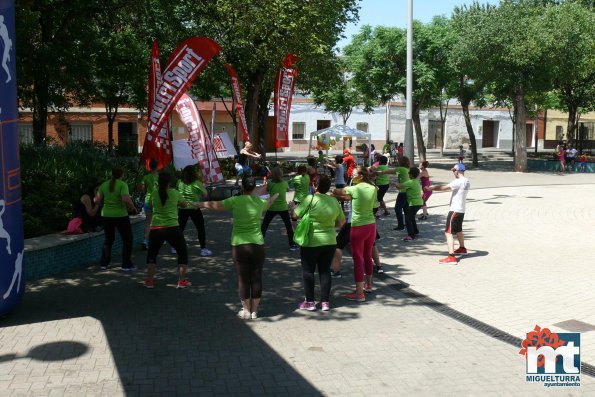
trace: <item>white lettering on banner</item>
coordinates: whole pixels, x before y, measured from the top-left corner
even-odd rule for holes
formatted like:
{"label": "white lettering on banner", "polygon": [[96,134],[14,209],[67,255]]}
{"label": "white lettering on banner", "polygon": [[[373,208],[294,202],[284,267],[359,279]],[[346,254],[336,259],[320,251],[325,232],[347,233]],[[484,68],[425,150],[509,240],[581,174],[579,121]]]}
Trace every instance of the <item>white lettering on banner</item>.
{"label": "white lettering on banner", "polygon": [[283,68],[280,77],[281,83],[278,90],[277,105],[277,118],[276,122],[277,126],[277,138],[286,136],[288,128],[288,121],[290,96],[294,79],[293,69]]}
{"label": "white lettering on banner", "polygon": [[192,77],[206,61],[190,48],[186,46],[181,50],[179,55],[170,63],[174,65],[171,70],[166,71],[163,77],[163,82],[156,94],[154,105],[150,115],[150,120],[152,124],[150,128],[151,133],[154,134],[167,109],[171,104],[180,94],[180,90]]}

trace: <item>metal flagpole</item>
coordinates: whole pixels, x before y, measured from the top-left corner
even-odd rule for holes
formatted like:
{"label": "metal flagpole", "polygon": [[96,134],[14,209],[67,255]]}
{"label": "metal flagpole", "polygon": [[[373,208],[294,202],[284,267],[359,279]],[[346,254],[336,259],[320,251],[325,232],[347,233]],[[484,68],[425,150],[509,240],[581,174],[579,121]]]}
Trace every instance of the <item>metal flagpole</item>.
{"label": "metal flagpole", "polygon": [[413,76],[412,65],[413,51],[412,47],[413,39],[413,0],[408,0],[408,16],[407,39],[407,59],[406,63],[407,67],[406,74],[407,81],[406,94],[406,124],[405,128],[404,151],[405,155],[409,158],[412,165],[414,162],[414,146],[413,135],[412,112],[412,96]]}

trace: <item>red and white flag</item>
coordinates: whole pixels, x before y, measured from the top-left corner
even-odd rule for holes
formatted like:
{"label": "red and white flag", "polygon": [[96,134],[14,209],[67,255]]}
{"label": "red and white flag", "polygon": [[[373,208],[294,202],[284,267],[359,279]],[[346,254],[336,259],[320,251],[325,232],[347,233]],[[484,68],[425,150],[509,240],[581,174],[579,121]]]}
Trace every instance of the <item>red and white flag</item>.
{"label": "red and white flag", "polygon": [[[187,165],[198,163],[200,168],[203,179],[211,183],[223,182],[224,178],[213,146],[211,143],[209,132],[193,100],[187,94],[183,94],[175,107],[180,119],[187,130],[189,136],[186,142],[174,141],[175,151],[175,158],[176,168],[182,168]],[[186,150],[189,145],[190,150],[188,154]]]}
{"label": "red and white flag", "polygon": [[298,59],[292,54],[288,54],[283,61],[283,65],[277,73],[275,82],[274,95],[274,108],[275,130],[275,148],[289,147],[288,130],[291,105],[293,93],[298,71],[294,64]]}
{"label": "red and white flag", "polygon": [[216,42],[209,38],[205,37],[192,37],[180,43],[173,52],[169,59],[165,70],[163,74],[163,80],[156,93],[154,102],[149,117],[150,124],[149,133],[154,136],[158,136],[160,130],[165,124],[171,112],[178,101],[192,83],[196,77],[206,66],[211,59],[220,51],[220,47]]}
{"label": "red and white flag", "polygon": [[233,92],[234,101],[235,101],[236,114],[239,119],[239,128],[241,132],[242,139],[245,143],[251,139],[249,137],[247,123],[244,110],[243,101],[241,90],[241,86],[239,80],[235,71],[228,63],[225,66],[229,72],[231,77],[231,84]]}
{"label": "red and white flag", "polygon": [[[171,134],[168,120],[159,131],[156,137],[147,132],[141,156],[141,159],[145,161],[145,168],[149,170],[149,161],[154,158],[158,163],[158,169],[161,169],[172,161],[172,157]],[[158,42],[155,40],[153,44],[150,63],[149,74],[149,88],[148,109],[150,114],[153,108],[156,93],[158,88],[162,82],[162,78],[159,54]],[[150,129],[151,122],[149,119],[148,123]]]}

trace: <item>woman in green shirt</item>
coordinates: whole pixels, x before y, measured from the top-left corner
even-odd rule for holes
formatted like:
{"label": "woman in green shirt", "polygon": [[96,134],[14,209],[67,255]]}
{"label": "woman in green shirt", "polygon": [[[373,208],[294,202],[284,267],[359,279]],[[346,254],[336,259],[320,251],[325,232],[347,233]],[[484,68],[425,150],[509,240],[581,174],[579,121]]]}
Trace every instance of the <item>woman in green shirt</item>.
{"label": "woman in green shirt", "polygon": [[197,203],[198,207],[222,211],[232,211],[233,223],[231,240],[233,261],[237,272],[239,293],[243,308],[237,313],[239,317],[245,319],[256,319],[258,307],[262,296],[262,273],[265,256],[264,241],[260,226],[260,220],[264,211],[270,207],[279,195],[274,193],[267,201],[253,194],[256,187],[255,177],[243,176],[242,181],[243,194],[239,196],[234,196],[221,201],[210,201]]}
{"label": "woman in green shirt", "polygon": [[178,207],[186,208],[189,205],[196,205],[184,199],[180,193],[171,187],[173,177],[169,172],[163,171],[158,176],[158,184],[150,198],[150,205],[153,211],[153,215],[150,227],[149,240],[149,244],[146,261],[147,265],[147,278],[144,283],[145,287],[150,288],[154,288],[154,276],[156,268],[156,260],[160,249],[166,240],[176,251],[178,256],[178,279],[177,288],[185,288],[191,286],[191,282],[186,279],[187,265],[188,261],[187,246],[184,238],[184,234],[179,226],[178,217]]}
{"label": "woman in green shirt", "polygon": [[405,221],[408,235],[402,240],[406,241],[413,241],[419,233],[416,222],[416,215],[423,203],[421,182],[419,178],[420,174],[419,168],[415,167],[411,167],[409,173],[409,179],[406,181],[398,184],[397,186],[401,191],[405,191],[407,196],[408,204],[405,215]]}
{"label": "woman in green shirt", "polygon": [[331,275],[330,270],[336,246],[335,227],[341,227],[345,222],[345,217],[338,201],[333,197],[326,194],[329,190],[331,185],[331,179],[326,175],[319,175],[317,183],[315,193],[303,200],[297,208],[292,204],[292,217],[296,220],[309,212],[311,224],[309,232],[308,243],[300,248],[300,252],[305,300],[298,305],[300,309],[312,311],[316,310],[316,304],[314,296],[315,284],[314,272],[318,267],[321,295],[321,310],[326,311],[330,310]]}
{"label": "woman in green shirt", "polygon": [[[345,295],[345,299],[361,302],[365,301],[365,296],[364,291],[372,292],[372,278],[374,266],[372,258],[372,251],[376,235],[376,225],[373,210],[377,200],[377,188],[371,181],[369,172],[365,167],[359,166],[354,170],[352,177],[352,182],[353,186],[346,187],[343,191],[335,189],[334,194],[337,198],[352,202],[352,218],[350,234],[350,242],[354,266],[354,273],[356,288],[355,292]],[[365,287],[364,284],[364,275],[365,277]]]}
{"label": "woman in green shirt", "polygon": [[293,201],[298,206],[304,198],[305,199],[309,192],[310,178],[307,172],[307,168],[304,164],[297,166],[297,175],[292,178],[291,182],[295,189]]}
{"label": "woman in green shirt", "polygon": [[[404,190],[399,190],[395,204],[395,213],[397,220],[397,226],[392,230],[405,230],[404,216],[407,212],[408,203],[406,191]],[[388,169],[377,172],[380,174],[398,174],[398,183],[403,183],[409,180],[410,161],[408,157],[404,156],[400,156],[398,160],[398,167],[392,169]]]}
{"label": "woman in green shirt", "polygon": [[157,184],[158,172],[157,173],[158,164],[157,159],[151,158],[148,163],[149,168],[150,172],[142,178],[142,182],[143,188],[143,192],[145,196],[145,201],[143,209],[145,214],[145,220],[144,239],[141,247],[145,250],[148,248],[148,238],[150,230],[150,226],[152,217],[152,210],[149,204],[150,198],[154,189],[156,189]]}
{"label": "woman in green shirt", "polygon": [[112,246],[115,240],[115,231],[118,230],[123,242],[121,271],[133,271],[135,267],[131,260],[132,246],[133,238],[131,225],[128,212],[137,213],[134,204],[129,194],[128,185],[122,181],[124,174],[123,168],[115,167],[112,170],[112,178],[102,183],[98,190],[96,201],[98,206],[103,205],[101,213],[105,236],[100,263],[100,267],[104,270],[108,268],[111,260],[111,252]]}
{"label": "woman in green shirt", "polygon": [[[190,202],[198,202],[207,192],[205,188],[199,179],[196,167],[195,165],[187,165],[182,172],[182,177],[178,184],[178,190],[184,199]],[[200,255],[204,257],[212,255],[212,252],[206,246],[206,237],[204,219],[200,208],[189,207],[191,208],[181,208],[178,210],[180,230],[184,231],[189,217],[191,219],[196,228],[201,249]]]}
{"label": "woman in green shirt", "polygon": [[284,223],[286,229],[289,246],[292,252],[298,249],[293,240],[293,228],[290,219],[286,198],[286,194],[289,190],[288,183],[283,180],[283,174],[281,168],[276,167],[271,170],[271,178],[267,184],[267,190],[270,195],[279,194],[277,199],[266,212],[261,227],[261,232],[264,238],[269,225],[275,216],[279,215]]}

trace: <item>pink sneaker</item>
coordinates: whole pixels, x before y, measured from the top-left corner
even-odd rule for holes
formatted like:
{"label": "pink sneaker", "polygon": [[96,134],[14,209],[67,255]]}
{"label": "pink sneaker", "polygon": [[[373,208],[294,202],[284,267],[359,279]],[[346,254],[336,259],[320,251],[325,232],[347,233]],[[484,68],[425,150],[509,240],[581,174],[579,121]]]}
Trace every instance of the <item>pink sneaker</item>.
{"label": "pink sneaker", "polygon": [[403,237],[403,241],[409,242],[407,241],[413,241],[414,239],[414,238],[408,235],[408,237],[407,235],[404,239]]}
{"label": "pink sneaker", "polygon": [[311,311],[315,311],[316,309],[316,304],[317,303],[313,302],[304,301],[299,304],[299,309]]}
{"label": "pink sneaker", "polygon": [[328,302],[323,302],[322,301],[321,306],[322,311],[329,311],[330,309],[330,303]]}
{"label": "pink sneaker", "polygon": [[146,279],[144,282],[144,286],[147,288],[151,289],[154,288],[154,280],[152,279]]}

